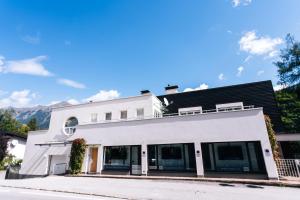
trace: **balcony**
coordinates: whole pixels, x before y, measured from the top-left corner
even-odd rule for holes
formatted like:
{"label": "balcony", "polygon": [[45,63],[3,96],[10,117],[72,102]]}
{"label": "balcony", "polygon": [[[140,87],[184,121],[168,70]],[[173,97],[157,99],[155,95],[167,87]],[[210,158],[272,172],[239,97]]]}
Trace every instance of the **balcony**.
{"label": "balcony", "polygon": [[123,119],[102,120],[95,122],[90,122],[92,121],[87,122],[83,122],[78,125],[85,125],[100,124],[113,123],[131,121],[138,121],[154,119],[168,118],[179,117],[195,116],[200,115],[205,115],[212,114],[223,113],[238,112],[251,110],[256,109],[254,105],[249,105],[251,106],[238,106],[228,107],[220,109],[201,110],[201,112],[199,111],[185,112],[184,114],[176,113],[172,113],[164,114],[161,116],[156,116],[152,115],[150,116],[138,117]]}

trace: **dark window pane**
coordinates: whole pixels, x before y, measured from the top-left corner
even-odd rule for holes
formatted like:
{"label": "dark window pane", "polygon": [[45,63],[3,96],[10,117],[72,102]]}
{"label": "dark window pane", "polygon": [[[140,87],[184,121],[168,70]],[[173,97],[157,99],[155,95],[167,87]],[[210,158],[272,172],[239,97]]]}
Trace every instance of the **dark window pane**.
{"label": "dark window pane", "polygon": [[242,147],[240,146],[219,146],[218,149],[218,154],[219,160],[242,160],[244,159],[243,154]]}
{"label": "dark window pane", "polygon": [[181,159],[182,157],[181,148],[179,147],[163,147],[162,149],[161,147],[162,159]]}

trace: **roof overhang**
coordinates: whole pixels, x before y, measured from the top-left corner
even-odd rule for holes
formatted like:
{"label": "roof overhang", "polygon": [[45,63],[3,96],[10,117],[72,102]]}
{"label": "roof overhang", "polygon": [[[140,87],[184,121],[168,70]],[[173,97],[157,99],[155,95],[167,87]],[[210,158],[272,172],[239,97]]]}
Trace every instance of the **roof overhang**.
{"label": "roof overhang", "polygon": [[278,142],[289,141],[299,141],[300,143],[300,133],[280,133],[282,134],[278,134],[277,133],[276,138]]}

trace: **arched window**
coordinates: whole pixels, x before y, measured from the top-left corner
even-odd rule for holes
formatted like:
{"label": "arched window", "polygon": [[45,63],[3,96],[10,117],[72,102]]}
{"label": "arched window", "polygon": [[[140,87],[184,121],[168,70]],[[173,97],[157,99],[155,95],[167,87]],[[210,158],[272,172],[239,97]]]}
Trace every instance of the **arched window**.
{"label": "arched window", "polygon": [[71,135],[75,133],[76,129],[77,124],[78,126],[78,121],[76,117],[70,117],[70,119],[69,117],[65,123],[65,128],[64,126],[65,132],[67,135]]}

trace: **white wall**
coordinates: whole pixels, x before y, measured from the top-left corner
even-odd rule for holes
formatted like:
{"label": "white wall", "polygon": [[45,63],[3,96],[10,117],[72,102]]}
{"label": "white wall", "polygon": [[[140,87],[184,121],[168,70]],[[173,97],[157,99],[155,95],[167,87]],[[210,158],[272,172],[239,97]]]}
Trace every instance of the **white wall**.
{"label": "white wall", "polygon": [[[34,172],[27,165],[31,164],[36,166],[36,172],[43,172],[45,167],[45,161],[41,160],[43,148],[32,145],[37,142],[53,141],[59,138],[64,138],[71,140],[78,138],[85,138],[88,144],[98,144],[102,146],[127,145],[143,145],[144,149],[147,144],[193,143],[195,143],[195,152],[200,151],[200,155],[196,154],[197,172],[199,176],[203,175],[202,163],[200,144],[202,142],[223,142],[246,141],[260,141],[264,152],[264,158],[269,178],[278,178],[275,164],[273,159],[269,142],[262,109],[249,110],[219,113],[213,113],[191,116],[180,116],[165,118],[117,122],[87,125],[78,126],[74,135],[68,138],[64,136],[59,125],[71,114],[76,113],[72,110],[56,111],[52,117],[51,123],[51,127],[48,133],[30,133],[28,139],[29,140],[26,151],[26,160],[29,160],[22,169],[22,173]],[[92,110],[83,111],[83,116],[78,115],[79,119],[89,115]],[[269,149],[269,153],[265,153],[265,149]],[[145,167],[143,167],[143,172],[147,173]],[[143,157],[142,163],[147,163]],[[54,124],[58,125],[55,128]],[[38,162],[42,163],[40,166]]]}
{"label": "white wall", "polygon": [[128,120],[136,119],[137,115],[137,109],[142,108],[144,109],[144,117],[152,117],[154,112],[154,108],[160,108],[160,102],[157,97],[151,94],[126,98],[121,99],[117,99],[106,101],[96,102],[79,105],[69,106],[62,108],[57,108],[52,111],[49,130],[49,134],[55,135],[54,140],[62,140],[66,138],[63,134],[56,135],[59,133],[63,133],[63,128],[68,118],[72,117],[76,117],[80,124],[91,124],[91,113],[98,113],[98,122],[105,122],[105,113],[110,112],[112,113],[112,121],[116,121],[120,120],[120,112],[127,109],[127,116]]}

